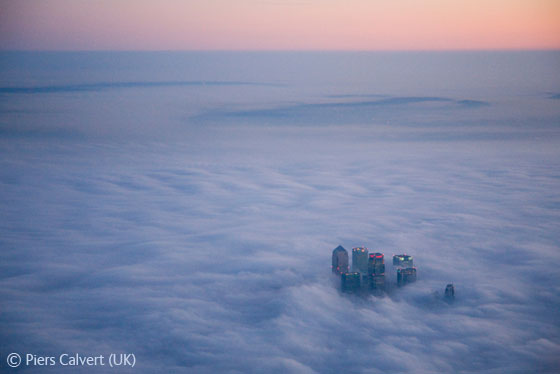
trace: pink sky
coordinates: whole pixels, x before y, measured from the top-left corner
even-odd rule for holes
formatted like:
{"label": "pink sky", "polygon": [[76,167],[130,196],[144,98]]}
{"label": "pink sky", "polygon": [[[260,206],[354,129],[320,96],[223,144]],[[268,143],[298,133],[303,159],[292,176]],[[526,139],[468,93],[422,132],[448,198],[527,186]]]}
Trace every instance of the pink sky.
{"label": "pink sky", "polygon": [[560,0],[274,0],[33,0],[0,0],[0,49],[51,50],[429,50],[484,49],[560,49]]}

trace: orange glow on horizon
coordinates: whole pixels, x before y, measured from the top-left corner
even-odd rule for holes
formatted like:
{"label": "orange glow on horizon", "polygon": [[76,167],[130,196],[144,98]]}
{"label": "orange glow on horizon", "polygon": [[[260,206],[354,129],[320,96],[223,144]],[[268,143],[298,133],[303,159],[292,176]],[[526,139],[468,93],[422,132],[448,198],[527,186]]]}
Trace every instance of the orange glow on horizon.
{"label": "orange glow on horizon", "polygon": [[150,1],[146,0],[102,0],[93,2],[69,0],[24,0],[12,1],[0,0],[0,49],[82,50],[451,50],[474,49],[560,49],[560,0],[485,0],[458,1],[440,0],[365,0],[215,0],[195,1],[173,0]]}

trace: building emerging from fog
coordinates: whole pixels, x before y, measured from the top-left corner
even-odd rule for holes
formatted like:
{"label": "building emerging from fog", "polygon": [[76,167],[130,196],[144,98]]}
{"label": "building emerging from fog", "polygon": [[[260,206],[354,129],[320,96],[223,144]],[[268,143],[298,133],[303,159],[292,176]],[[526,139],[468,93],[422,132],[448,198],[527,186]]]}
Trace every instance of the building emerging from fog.
{"label": "building emerging from fog", "polygon": [[400,255],[394,255],[393,258],[393,266],[398,267],[407,268],[411,268],[415,265],[413,265],[413,260],[412,256],[404,254]]}
{"label": "building emerging from fog", "polygon": [[397,285],[400,287],[405,285],[416,281],[416,269],[413,265],[413,257],[409,255],[403,254],[398,255],[393,255],[393,267],[396,268],[397,274]]}
{"label": "building emerging from fog", "polygon": [[341,274],[341,288],[342,292],[352,293],[356,293],[360,292],[361,287],[360,282],[360,272],[348,272]]}
{"label": "building emerging from fog", "polygon": [[381,253],[373,253],[369,254],[368,261],[368,271],[369,289],[375,291],[383,291],[385,288],[385,272],[384,255]]}
{"label": "building emerging from fog", "polygon": [[352,272],[358,272],[362,274],[367,274],[368,268],[368,249],[364,247],[357,247],[352,249]]}
{"label": "building emerging from fog", "polygon": [[348,254],[346,250],[340,245],[333,250],[332,257],[332,272],[339,275],[343,273],[347,273],[349,269],[349,265]]}
{"label": "building emerging from fog", "polygon": [[[385,275],[386,266],[384,260],[384,254],[378,252],[372,253],[365,247],[356,247],[352,248],[352,270],[349,272],[349,259],[348,252],[340,245],[332,251],[332,272],[340,276],[340,285],[342,292],[346,293],[359,294],[364,296],[369,294],[380,295],[393,292],[395,284],[393,279],[388,284]],[[417,281],[417,270],[414,265],[412,256],[404,254],[393,255],[392,261],[391,274],[396,270],[396,286],[401,287]],[[445,290],[445,300],[449,302],[453,301],[455,292],[453,284],[448,284]]]}
{"label": "building emerging from fog", "polygon": [[455,297],[455,293],[453,284],[449,284],[446,286],[445,293],[445,299],[448,301],[453,301]]}
{"label": "building emerging from fog", "polygon": [[416,268],[400,268],[398,269],[397,270],[397,285],[400,287],[405,285],[416,281]]}

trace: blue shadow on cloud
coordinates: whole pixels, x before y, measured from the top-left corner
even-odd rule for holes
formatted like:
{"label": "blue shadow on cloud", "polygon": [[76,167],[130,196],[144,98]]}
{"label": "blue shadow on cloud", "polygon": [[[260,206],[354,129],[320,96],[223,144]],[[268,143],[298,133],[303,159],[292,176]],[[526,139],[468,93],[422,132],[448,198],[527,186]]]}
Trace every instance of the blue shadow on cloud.
{"label": "blue shadow on cloud", "polygon": [[196,86],[266,86],[271,84],[265,83],[248,82],[238,81],[153,81],[151,82],[148,81],[144,82],[111,82],[89,83],[60,85],[30,86],[0,87],[0,94],[28,94],[51,93],[78,92],[98,91],[112,89],[137,88],[181,87]]}
{"label": "blue shadow on cloud", "polygon": [[[323,124],[366,123],[373,119],[394,118],[407,113],[440,110],[474,109],[491,105],[487,102],[475,100],[457,100],[443,97],[421,96],[411,96],[409,97],[386,97],[375,100],[345,101],[314,103],[300,103],[292,105],[272,108],[266,108],[226,111],[219,109],[201,114],[190,118],[196,122],[204,122],[208,121],[225,122],[229,120],[264,123],[269,124],[281,123],[296,124],[310,124],[319,123]],[[334,96],[330,94],[330,98],[341,97],[339,98],[366,97],[362,95],[355,96],[349,95]],[[382,97],[381,94],[374,97]]]}

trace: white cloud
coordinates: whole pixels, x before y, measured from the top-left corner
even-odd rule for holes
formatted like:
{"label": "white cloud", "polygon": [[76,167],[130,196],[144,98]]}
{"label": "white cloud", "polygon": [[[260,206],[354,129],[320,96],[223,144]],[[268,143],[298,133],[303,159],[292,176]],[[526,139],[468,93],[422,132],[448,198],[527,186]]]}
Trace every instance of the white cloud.
{"label": "white cloud", "polygon": [[[160,113],[149,108],[138,113],[108,114],[114,124],[124,121],[112,140],[92,135],[95,117],[75,126],[86,139],[34,138],[19,134],[4,138],[0,150],[0,249],[1,342],[11,350],[36,354],[134,352],[139,363],[134,371],[221,372],[364,372],[469,372],[556,371],[559,349],[557,308],[560,304],[559,253],[558,173],[553,161],[558,158],[558,135],[540,141],[530,138],[531,127],[511,128],[512,136],[496,137],[495,130],[509,132],[500,104],[481,108],[448,108],[434,113],[444,120],[432,128],[424,121],[427,107],[396,106],[383,114],[419,121],[419,127],[372,125],[321,125],[316,106],[294,106],[309,122],[260,127],[261,102],[253,108],[257,115],[242,125],[222,116],[235,106],[218,86],[199,112],[219,114],[203,128],[183,117],[183,128],[172,138],[144,137],[155,130],[143,123],[139,141],[129,141],[120,133],[133,125],[129,118],[152,117],[174,130],[182,111]],[[415,256],[419,281],[382,298],[358,298],[340,294],[330,272],[331,250],[340,243],[348,249],[362,244],[390,255],[404,251]],[[50,118],[30,114],[29,124],[50,126],[85,107],[90,114],[104,92],[78,98],[76,106]],[[492,112],[505,121],[485,127],[469,122],[478,120],[479,110]],[[155,100],[155,106],[166,107],[177,98],[168,92],[161,97],[136,92],[143,98]],[[451,306],[440,299],[448,282],[456,284],[457,300]],[[465,119],[459,131],[444,125],[457,115]],[[365,118],[363,112],[351,114],[343,104],[340,116],[353,119]],[[534,131],[542,135],[552,130],[541,122]],[[4,105],[23,105],[10,96]],[[69,98],[48,96],[60,105]],[[31,107],[45,99],[30,98]],[[549,109],[548,117],[557,116],[557,109]],[[298,102],[318,97],[304,95]],[[388,280],[395,281],[388,265]]]}

